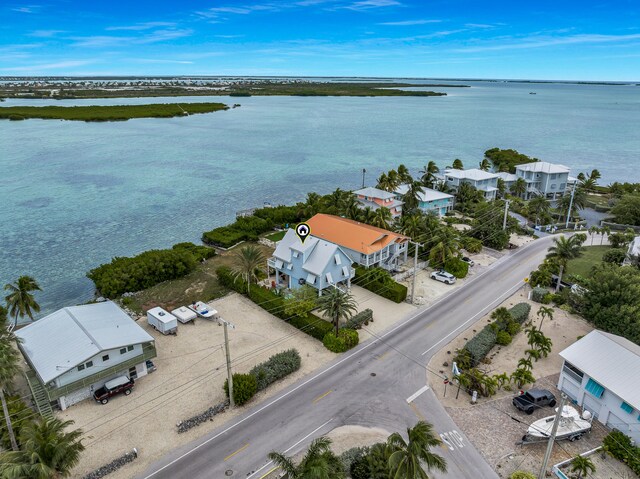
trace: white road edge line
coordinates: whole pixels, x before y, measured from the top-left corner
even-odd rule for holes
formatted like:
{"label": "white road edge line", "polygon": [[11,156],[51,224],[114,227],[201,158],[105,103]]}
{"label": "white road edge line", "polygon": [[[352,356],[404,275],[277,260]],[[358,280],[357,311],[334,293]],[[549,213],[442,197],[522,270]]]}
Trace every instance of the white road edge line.
{"label": "white road edge line", "polygon": [[429,389],[429,387],[427,384],[420,389],[408,398],[407,397],[406,402],[410,404],[412,402]]}
{"label": "white road edge line", "polygon": [[[305,386],[309,383],[326,374],[346,361],[366,350],[397,330],[405,326],[417,318],[426,311],[434,307],[438,304],[446,299],[451,295],[479,279],[489,272],[493,268],[489,267],[486,271],[472,279],[461,288],[454,290],[437,301],[423,309],[419,309],[407,319],[399,323],[394,327],[376,338],[372,341],[363,345],[347,356],[292,389],[256,410],[252,413],[186,452],[164,466],[144,477],[143,479],[149,479],[205,445],[238,426],[264,410]],[[531,242],[522,249],[511,255],[506,255],[494,262],[492,266],[496,265],[504,260],[517,256],[527,249],[527,246],[535,244],[535,242]],[[517,287],[523,286],[518,283]]]}
{"label": "white road edge line", "polygon": [[[333,418],[317,428],[290,447],[284,451],[284,454],[288,453],[288,452],[308,438],[314,434],[332,421],[333,421]],[[259,473],[264,469],[268,467],[273,464],[273,461],[270,461],[264,465],[259,469],[255,471],[246,477],[246,479],[249,479]]]}

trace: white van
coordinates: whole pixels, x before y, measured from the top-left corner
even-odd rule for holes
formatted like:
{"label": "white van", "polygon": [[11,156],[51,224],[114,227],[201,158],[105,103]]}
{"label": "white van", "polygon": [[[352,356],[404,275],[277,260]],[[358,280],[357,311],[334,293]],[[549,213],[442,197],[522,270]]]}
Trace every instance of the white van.
{"label": "white van", "polygon": [[165,335],[172,334],[177,334],[177,318],[173,315],[160,307],[156,307],[147,311],[147,318],[148,324],[158,331]]}

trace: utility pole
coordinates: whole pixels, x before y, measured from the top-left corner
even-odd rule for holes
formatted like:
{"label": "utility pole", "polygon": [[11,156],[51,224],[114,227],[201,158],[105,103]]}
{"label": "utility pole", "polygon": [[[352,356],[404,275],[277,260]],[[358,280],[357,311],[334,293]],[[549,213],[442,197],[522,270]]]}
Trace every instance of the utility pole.
{"label": "utility pole", "polygon": [[229,347],[228,334],[227,330],[228,326],[235,330],[235,326],[231,323],[227,321],[222,318],[218,318],[218,321],[223,323],[226,359],[228,379],[228,388],[229,392],[230,408],[234,408],[235,406],[233,396],[233,383],[231,367],[230,351]]}
{"label": "utility pole", "polygon": [[12,448],[13,451],[18,451],[19,449],[16,440],[7,406],[3,388],[0,386],[0,400],[2,404],[3,412],[7,425],[9,435]]}
{"label": "utility pole", "polygon": [[423,246],[419,243],[410,240],[409,243],[413,244],[415,246],[414,263],[413,279],[412,283],[411,298],[411,304],[414,304],[416,278],[417,274],[418,253],[419,247]]}
{"label": "utility pole", "polygon": [[506,200],[505,203],[505,209],[503,221],[503,225],[502,229],[505,230],[506,230],[507,222],[508,211],[509,205],[509,200]]}
{"label": "utility pole", "polygon": [[364,167],[362,170],[363,179],[362,177],[362,188],[366,187],[365,186],[365,178],[366,170]]}
{"label": "utility pole", "polygon": [[577,180],[574,184],[573,189],[571,195],[568,213],[567,214],[567,218],[565,226],[565,229],[568,229],[569,222],[570,220],[570,216],[573,204],[574,196],[576,188],[577,182]]}
{"label": "utility pole", "polygon": [[553,447],[557,431],[560,421],[563,409],[567,396],[563,393],[561,396],[560,402],[557,410],[554,422],[549,439],[546,452],[543,461],[538,477],[538,479],[544,479],[546,475],[546,471]]}

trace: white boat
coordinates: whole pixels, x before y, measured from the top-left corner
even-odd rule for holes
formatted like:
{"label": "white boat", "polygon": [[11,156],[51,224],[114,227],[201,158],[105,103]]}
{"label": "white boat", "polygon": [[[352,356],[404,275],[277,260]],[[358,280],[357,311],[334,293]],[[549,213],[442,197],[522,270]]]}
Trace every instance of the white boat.
{"label": "white boat", "polygon": [[209,307],[205,302],[197,301],[188,307],[193,311],[200,317],[207,319],[217,319],[218,311]]}
{"label": "white boat", "polygon": [[[592,426],[592,416],[590,412],[585,410],[581,416],[576,409],[571,406],[565,405],[563,408],[556,434],[556,440],[567,439],[573,441],[580,438],[583,434],[590,431]],[[527,434],[523,437],[523,441],[529,441],[549,438],[555,421],[556,416],[552,415],[538,420],[532,423],[527,430]]]}

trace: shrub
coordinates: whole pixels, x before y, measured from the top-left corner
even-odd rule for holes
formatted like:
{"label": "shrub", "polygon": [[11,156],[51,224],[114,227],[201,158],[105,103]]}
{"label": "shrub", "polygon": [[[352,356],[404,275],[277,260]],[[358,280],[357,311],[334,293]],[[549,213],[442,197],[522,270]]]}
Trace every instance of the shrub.
{"label": "shrub", "polygon": [[373,311],[370,309],[366,309],[351,317],[351,318],[346,321],[345,328],[356,330],[361,328],[363,324],[373,319]]}
{"label": "shrub", "polygon": [[271,356],[267,361],[259,364],[250,370],[249,374],[253,375],[257,381],[257,390],[260,391],[277,381],[298,370],[301,364],[301,357],[296,349],[291,349]]}
{"label": "shrub", "polygon": [[535,475],[531,473],[523,471],[514,471],[509,477],[509,479],[536,479]]}
{"label": "shrub", "polygon": [[184,242],[173,245],[172,249],[177,250],[184,250],[190,252],[198,262],[199,261],[210,258],[216,255],[216,251],[209,247],[201,245],[196,245],[190,242]]}
{"label": "shrub", "polygon": [[517,323],[521,325],[528,320],[529,314],[532,307],[527,303],[518,303],[509,310],[513,318]]}
{"label": "shrub", "polygon": [[627,464],[632,471],[639,475],[640,475],[640,447],[634,446],[630,437],[617,430],[612,430],[603,440],[603,448],[615,458]]}
{"label": "shrub", "polygon": [[327,333],[333,330],[333,325],[329,322],[312,314],[310,314],[305,317],[293,317],[288,322],[293,326],[320,341],[323,341]]}
{"label": "shrub", "polygon": [[529,278],[529,283],[533,286],[547,286],[551,284],[552,278],[552,272],[547,268],[543,268],[542,266],[536,270],[531,272]]}
{"label": "shrub", "polygon": [[471,357],[472,366],[477,365],[488,353],[492,349],[496,342],[496,333],[490,325],[486,325],[479,333],[466,343],[464,347],[469,353]]}
{"label": "shrub", "polygon": [[365,446],[356,446],[358,447],[353,447],[342,453],[339,457],[340,461],[342,464],[345,474],[351,475],[351,469],[353,464],[363,459],[368,454],[369,448]]}
{"label": "shrub", "polygon": [[105,297],[114,298],[126,292],[134,292],[148,288],[164,281],[180,278],[193,271],[197,264],[196,258],[189,250],[182,248],[175,249],[153,250],[144,252],[134,257],[115,257],[111,262],[90,270],[87,275],[95,284],[99,292]]}
{"label": "shrub", "polygon": [[554,295],[551,293],[547,292],[543,297],[542,302],[544,304],[550,304],[552,301]]}
{"label": "shrub", "polygon": [[516,321],[512,320],[507,324],[506,332],[512,336],[516,335],[520,330],[520,326]]}
{"label": "shrub", "polygon": [[275,207],[268,207],[255,210],[253,216],[266,220],[271,222],[273,226],[278,226],[283,227],[287,225],[291,225],[299,222],[303,218],[298,213],[299,208],[296,206],[288,206],[280,205]]}
{"label": "shrub", "polygon": [[259,235],[273,229],[273,224],[270,220],[266,220],[256,216],[239,217],[233,224],[216,228],[208,232],[203,233],[202,237],[202,241],[207,244],[217,245],[221,247],[228,248],[242,241],[254,241],[258,239]]}
{"label": "shrub", "polygon": [[511,335],[506,331],[498,331],[497,335],[496,336],[496,343],[502,346],[505,346],[511,343],[512,339]]}
{"label": "shrub", "polygon": [[[233,381],[233,391],[234,401],[236,405],[242,405],[249,401],[257,392],[257,381],[256,377],[250,374],[241,374],[237,373],[232,375]],[[229,395],[228,380],[226,379],[223,387],[226,396],[228,399]]]}
{"label": "shrub", "polygon": [[543,303],[544,298],[548,291],[546,288],[538,287],[534,287],[532,291],[532,294],[531,299],[536,302],[541,303]]}
{"label": "shrub", "polygon": [[446,271],[454,275],[456,278],[461,279],[465,277],[468,273],[469,265],[465,262],[458,258],[449,258],[445,263],[444,267]]}
{"label": "shrub", "polygon": [[406,299],[407,293],[407,287],[394,281],[388,272],[380,268],[371,268],[367,269],[360,266],[356,266],[356,276],[353,284],[357,284],[370,291],[380,296],[400,304]]}
{"label": "shrub", "polygon": [[462,245],[464,249],[468,252],[472,254],[480,253],[482,249],[482,242],[478,239],[470,237],[464,236],[462,238]]}
{"label": "shrub", "polygon": [[356,346],[359,341],[359,337],[357,331],[342,328],[339,331],[337,338],[334,331],[328,332],[323,339],[324,346],[329,350],[336,353],[342,353]]}
{"label": "shrub", "polygon": [[620,265],[626,257],[626,250],[619,248],[612,248],[605,252],[602,258],[603,262],[611,263]]}
{"label": "shrub", "polygon": [[550,302],[552,302],[556,305],[558,306],[562,305],[566,303],[566,297],[562,294],[551,294],[550,298]]}

